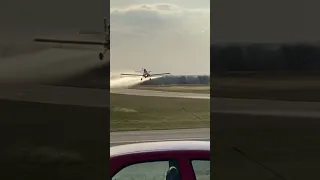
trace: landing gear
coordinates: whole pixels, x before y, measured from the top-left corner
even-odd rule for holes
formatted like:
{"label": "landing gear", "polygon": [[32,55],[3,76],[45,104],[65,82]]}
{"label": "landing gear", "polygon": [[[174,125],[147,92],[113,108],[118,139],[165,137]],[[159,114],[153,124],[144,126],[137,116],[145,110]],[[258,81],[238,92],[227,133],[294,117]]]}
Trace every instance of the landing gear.
{"label": "landing gear", "polygon": [[99,53],[99,59],[102,60],[104,59],[104,55],[108,49],[107,47],[103,52]]}
{"label": "landing gear", "polygon": [[104,56],[104,54],[103,53],[99,53],[99,59],[102,60],[103,60]]}
{"label": "landing gear", "polygon": [[141,80],[142,82],[142,77]]}
{"label": "landing gear", "polygon": [[151,79],[152,78],[148,79],[151,80]]}

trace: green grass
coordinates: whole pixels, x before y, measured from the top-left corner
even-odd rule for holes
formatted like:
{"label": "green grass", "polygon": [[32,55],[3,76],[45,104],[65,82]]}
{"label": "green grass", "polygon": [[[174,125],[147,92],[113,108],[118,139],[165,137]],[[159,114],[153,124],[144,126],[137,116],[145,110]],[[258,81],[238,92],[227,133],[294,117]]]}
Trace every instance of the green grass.
{"label": "green grass", "polygon": [[111,94],[110,97],[110,103],[111,107],[110,112],[110,131],[137,130],[143,130],[166,129],[192,128],[203,127],[209,127],[210,123],[210,100],[196,99],[176,98],[158,97],[136,96],[127,95]]}
{"label": "green grass", "polygon": [[141,86],[136,86],[132,88],[135,89],[150,90],[163,91],[176,92],[193,93],[198,93],[209,94],[210,92],[210,86],[208,85],[139,85]]}

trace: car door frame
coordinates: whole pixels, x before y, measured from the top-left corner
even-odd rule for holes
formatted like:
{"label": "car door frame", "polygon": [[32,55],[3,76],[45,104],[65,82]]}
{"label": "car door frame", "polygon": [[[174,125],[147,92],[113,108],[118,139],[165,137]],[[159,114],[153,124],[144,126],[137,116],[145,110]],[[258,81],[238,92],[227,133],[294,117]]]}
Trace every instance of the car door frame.
{"label": "car door frame", "polygon": [[191,177],[192,177],[193,180],[196,180],[196,176],[192,165],[192,160],[209,160],[210,162],[210,151],[191,151],[193,152],[188,152],[185,156],[180,159],[179,163],[184,164],[184,169],[183,169],[186,176]]}
{"label": "car door frame", "polygon": [[185,150],[187,151],[173,151],[151,152],[144,152],[119,156],[113,157],[110,159],[110,163],[114,167],[110,168],[110,173],[111,179],[117,173],[126,167],[134,164],[150,162],[163,161],[167,161],[172,160],[174,159],[178,161],[179,167],[180,176],[181,180],[195,180],[195,176],[193,170],[192,164],[190,163],[190,159],[195,158],[200,159],[198,158],[205,159],[210,159],[210,152],[206,151],[189,151]]}

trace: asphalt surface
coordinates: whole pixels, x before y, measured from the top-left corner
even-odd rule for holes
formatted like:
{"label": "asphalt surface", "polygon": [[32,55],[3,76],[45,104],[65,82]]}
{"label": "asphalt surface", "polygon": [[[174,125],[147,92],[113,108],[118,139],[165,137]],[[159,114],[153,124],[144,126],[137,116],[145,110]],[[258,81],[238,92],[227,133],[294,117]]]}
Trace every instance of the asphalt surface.
{"label": "asphalt surface", "polygon": [[145,131],[138,131],[116,132],[112,132],[110,135],[110,145],[113,146],[124,144],[137,143],[144,142],[161,141],[168,140],[172,141],[181,140],[193,140],[210,141],[210,129],[208,128],[204,128],[202,129],[180,129],[172,131],[173,130],[167,130]]}
{"label": "asphalt surface", "polygon": [[130,95],[147,96],[166,97],[184,98],[203,99],[210,99],[210,95],[209,94],[197,93],[192,93],[174,92],[166,92],[162,91],[146,90],[128,89],[112,89],[111,88],[110,93],[123,94]]}
{"label": "asphalt surface", "polygon": [[[0,98],[10,100],[36,102],[56,104],[75,105],[79,105],[93,107],[109,107],[109,102],[107,101],[109,97],[108,90],[104,89],[79,88],[71,87],[64,87],[43,85],[21,84],[0,84]],[[265,115],[287,117],[297,117],[320,118],[320,102],[282,101],[263,100],[245,99],[216,98],[211,98],[211,113],[226,113],[254,115]],[[166,92],[146,90],[122,89],[111,89],[109,92],[121,94],[147,96],[170,97],[189,98],[208,99],[211,97],[206,94],[186,93],[170,92]]]}
{"label": "asphalt surface", "polygon": [[72,87],[53,86],[45,85],[20,84],[19,84],[0,84],[0,99],[4,99],[17,101],[34,102],[54,104],[67,105],[76,105],[90,107],[109,107],[109,91],[105,89],[80,88]]}
{"label": "asphalt surface", "polygon": [[[63,49],[59,48],[48,48],[46,49],[40,49],[36,52],[18,55],[10,57],[0,58],[0,82],[21,83],[45,83],[57,81],[60,81],[69,77],[79,76],[80,74],[85,72],[89,70],[103,65],[106,61],[99,61],[98,56],[99,48],[92,50]],[[32,46],[39,46],[36,44]]]}
{"label": "asphalt surface", "polygon": [[[105,89],[82,88],[74,87],[51,86],[47,85],[23,84],[0,84],[0,99],[4,99],[18,101],[35,102],[55,104],[72,105],[76,105],[92,107],[109,107],[109,90]],[[209,95],[205,96],[202,94],[186,93],[164,92],[156,92],[144,90],[140,91],[140,90],[123,89],[121,90],[111,90],[111,93],[127,94],[131,95],[135,94],[145,96],[157,96],[168,97],[191,98],[195,98],[204,99],[210,98]]]}
{"label": "asphalt surface", "polygon": [[281,101],[269,100],[247,99],[220,98],[211,98],[211,113],[225,113],[234,114],[257,115],[262,115],[282,117],[295,117],[316,118],[320,118],[320,102],[314,102],[292,101]]}

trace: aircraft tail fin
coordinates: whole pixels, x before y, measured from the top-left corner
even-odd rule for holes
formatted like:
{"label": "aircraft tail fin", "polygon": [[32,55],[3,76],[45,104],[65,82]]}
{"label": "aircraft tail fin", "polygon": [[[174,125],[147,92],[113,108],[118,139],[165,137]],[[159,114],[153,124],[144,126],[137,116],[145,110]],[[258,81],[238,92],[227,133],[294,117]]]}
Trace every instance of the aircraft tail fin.
{"label": "aircraft tail fin", "polygon": [[106,17],[104,17],[103,22],[104,27],[104,31],[103,32],[99,31],[86,30],[82,30],[78,31],[78,34],[91,35],[104,35],[104,40],[106,44],[107,44],[111,43],[109,41],[110,36],[109,38],[110,34],[110,24],[107,24],[107,20]]}
{"label": "aircraft tail fin", "polygon": [[105,16],[104,19],[104,26],[105,40],[107,42],[110,35],[110,24],[107,24],[107,20]]}
{"label": "aircraft tail fin", "polygon": [[78,31],[78,34],[82,34],[93,35],[99,35],[99,34],[107,36],[108,34],[109,36],[110,30],[110,25],[107,24],[107,21],[105,17],[104,18],[104,22],[103,20],[104,26],[104,30],[103,32],[99,31],[89,30],[82,30]]}

